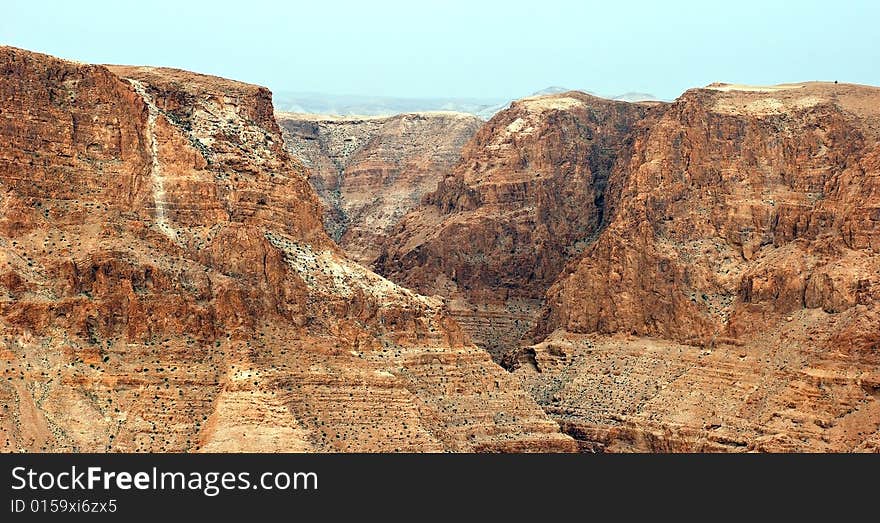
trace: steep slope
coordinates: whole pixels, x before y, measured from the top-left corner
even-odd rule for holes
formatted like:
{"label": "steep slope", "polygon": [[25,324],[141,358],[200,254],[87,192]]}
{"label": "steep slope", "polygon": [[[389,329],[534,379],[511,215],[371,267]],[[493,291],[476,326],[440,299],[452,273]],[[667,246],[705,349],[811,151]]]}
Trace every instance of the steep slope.
{"label": "steep slope", "polygon": [[282,113],[277,114],[289,152],[311,169],[310,182],[326,206],[324,220],[327,231],[354,260],[369,265],[376,257],[382,240],[408,211],[417,205],[424,194],[435,189],[437,184],[460,158],[461,149],[482,124],[477,117],[461,113],[438,112],[407,114],[386,118],[348,118]]}
{"label": "steep slope", "polygon": [[880,419],[880,308],[880,89],[862,86],[811,83],[758,88],[720,84],[689,91],[633,133],[633,148],[618,160],[619,186],[608,193],[610,221],[597,238],[548,291],[546,312],[535,332],[546,342],[522,350],[513,364],[536,398],[588,447],[615,450],[878,450]]}
{"label": "steep slope", "polygon": [[[841,313],[872,296],[869,280],[878,245],[878,114],[878,89],[864,87],[807,84],[769,92],[726,90],[722,87],[688,91],[657,120],[635,133],[633,153],[621,159],[622,189],[609,195],[614,217],[599,238],[549,293],[550,313],[544,331],[562,327],[575,332],[630,332],[684,340],[739,335],[805,306]],[[837,267],[843,259],[850,270]]]}
{"label": "steep slope", "polygon": [[323,232],[318,201],[307,181],[307,172],[284,151],[281,134],[272,113],[271,94],[264,88],[178,70],[84,65],[3,46],[0,50],[0,244],[0,447],[5,451],[402,451],[569,450],[573,445],[501,369],[466,339],[444,313],[440,302],[405,290],[349,261]]}
{"label": "steep slope", "polygon": [[424,294],[448,297],[453,313],[466,331],[481,345],[496,354],[513,345],[531,327],[545,293],[571,256],[576,256],[597,233],[604,218],[604,198],[614,160],[625,147],[630,128],[650,112],[647,106],[605,100],[574,91],[519,100],[485,124],[463,150],[461,162],[420,205],[405,217],[385,243],[375,266],[377,271],[391,279]]}

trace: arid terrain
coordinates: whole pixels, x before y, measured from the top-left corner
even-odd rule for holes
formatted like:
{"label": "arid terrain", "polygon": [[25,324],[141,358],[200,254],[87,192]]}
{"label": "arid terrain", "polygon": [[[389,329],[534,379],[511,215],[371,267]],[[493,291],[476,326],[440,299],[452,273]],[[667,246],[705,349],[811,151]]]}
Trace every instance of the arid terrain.
{"label": "arid terrain", "polygon": [[614,163],[633,125],[645,117],[652,105],[609,101],[574,91],[520,100],[488,122],[464,148],[461,161],[423,201],[422,205],[408,214],[386,240],[375,264],[376,271],[405,286],[429,295],[438,294],[448,298],[452,314],[473,339],[495,355],[517,344],[524,333],[533,327],[546,292],[571,257],[576,255],[595,237],[603,221],[604,199]]}
{"label": "arid terrain", "polygon": [[310,182],[325,206],[325,229],[353,260],[368,266],[376,259],[383,240],[406,213],[419,204],[425,194],[434,190],[437,184],[460,159],[462,148],[483,122],[473,115],[450,112],[404,114],[386,118],[336,117],[282,113],[276,114],[289,152],[301,161],[310,171]]}
{"label": "arid terrain", "polygon": [[[880,284],[880,89],[855,85],[808,83],[768,87],[717,84],[687,92],[673,103],[609,108],[606,101],[566,93],[521,101],[489,122],[465,149],[465,159],[435,194],[403,220],[376,267],[381,273],[414,289],[476,304],[472,317],[456,316],[466,330],[519,378],[526,389],[588,451],[877,451],[880,440],[880,311],[877,307]],[[514,296],[541,299],[542,311],[527,319],[499,310],[498,304]],[[534,326],[517,332],[497,325],[511,318]],[[565,181],[546,192],[542,185],[548,178]],[[497,316],[488,322],[479,312],[493,307]]]}
{"label": "arid terrain", "polygon": [[342,117],[276,112],[267,88],[175,69],[82,64],[10,47],[0,47],[0,443],[1,451],[524,452],[880,452],[880,87],[814,82],[763,87],[720,83],[689,90],[673,102],[610,100],[571,90],[523,98],[484,122],[471,115],[445,112],[376,117]]}
{"label": "arid terrain", "polygon": [[0,305],[0,403],[0,448],[8,451],[566,451],[576,447],[486,352],[472,344],[443,310],[442,303],[400,287],[349,260],[324,232],[319,201],[308,183],[308,171],[286,153],[268,89],[179,70],[87,65],[8,47],[0,48],[0,236],[2,301]]}

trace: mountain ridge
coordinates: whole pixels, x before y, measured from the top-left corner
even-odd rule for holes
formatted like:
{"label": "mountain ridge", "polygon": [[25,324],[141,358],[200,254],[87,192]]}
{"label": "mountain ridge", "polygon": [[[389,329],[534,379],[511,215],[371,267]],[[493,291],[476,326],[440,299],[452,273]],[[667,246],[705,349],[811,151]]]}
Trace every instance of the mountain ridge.
{"label": "mountain ridge", "polygon": [[176,70],[143,67],[78,64],[6,46],[0,49],[0,322],[0,400],[0,448],[6,452],[325,452],[572,451],[573,443],[484,351],[472,345],[444,311],[442,301],[406,290],[350,261],[325,233],[318,198],[308,183],[308,170],[286,152],[268,88]]}

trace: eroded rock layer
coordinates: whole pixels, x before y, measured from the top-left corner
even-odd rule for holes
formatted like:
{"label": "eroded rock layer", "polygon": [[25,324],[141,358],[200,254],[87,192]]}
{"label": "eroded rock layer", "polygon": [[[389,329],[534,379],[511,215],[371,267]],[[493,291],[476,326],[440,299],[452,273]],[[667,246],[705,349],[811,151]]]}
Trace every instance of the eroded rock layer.
{"label": "eroded rock layer", "polygon": [[745,335],[767,320],[772,324],[782,315],[807,307],[842,313],[856,305],[873,303],[880,224],[878,193],[880,90],[856,86],[808,84],[761,92],[713,88],[692,90],[666,109],[662,117],[635,132],[632,153],[620,160],[620,190],[611,193],[613,217],[598,239],[547,294],[550,306],[545,331],[563,327],[574,332],[630,332],[682,340]]}
{"label": "eroded rock layer", "polygon": [[470,344],[439,301],[412,293],[349,261],[324,232],[318,200],[308,183],[306,170],[287,155],[272,111],[271,94],[264,88],[167,68],[86,66],[4,46],[0,50],[0,380],[0,449],[6,451],[549,451],[573,449],[573,443],[485,352]]}
{"label": "eroded rock layer", "polygon": [[558,331],[536,346],[523,348],[510,363],[523,385],[552,417],[589,452],[880,452],[880,380],[876,356],[852,353],[835,345],[833,315],[817,309],[800,311],[778,328],[741,343],[724,343],[710,349],[660,339],[622,335],[584,335]]}
{"label": "eroded rock layer", "polygon": [[554,282],[568,259],[576,255],[593,239],[604,222],[605,198],[615,160],[626,147],[630,129],[651,111],[650,105],[609,101],[574,91],[519,100],[485,124],[463,150],[461,162],[420,205],[406,216],[386,242],[375,267],[382,274],[421,293],[436,294],[449,298],[457,319],[480,344],[496,354],[519,341],[520,336],[532,327],[547,288]]}
{"label": "eroded rock layer", "polygon": [[[511,361],[541,403],[589,448],[616,450],[878,450],[880,415],[876,383],[880,352],[880,89],[860,86],[810,83],[760,88],[719,84],[690,91],[634,130],[632,148],[617,161],[615,189],[608,193],[609,221],[595,240],[548,291],[545,313],[535,332],[547,341],[522,351]],[[600,335],[639,335],[627,341]],[[528,367],[545,370],[529,375]]]}
{"label": "eroded rock layer", "polygon": [[433,190],[460,158],[461,149],[483,122],[476,117],[468,114],[448,112],[432,112],[368,118],[330,117],[285,113],[276,114],[289,152],[311,169],[310,181],[326,207],[324,218],[325,225],[332,238],[356,261],[369,266],[379,254],[379,246],[404,215],[419,203],[423,195]]}

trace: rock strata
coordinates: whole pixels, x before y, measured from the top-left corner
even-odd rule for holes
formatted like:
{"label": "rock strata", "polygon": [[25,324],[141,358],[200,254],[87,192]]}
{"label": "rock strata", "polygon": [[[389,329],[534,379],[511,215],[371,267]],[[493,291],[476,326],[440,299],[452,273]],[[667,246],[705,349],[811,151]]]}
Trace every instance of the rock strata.
{"label": "rock strata", "polygon": [[171,69],[80,64],[4,46],[0,50],[0,421],[0,450],[10,451],[556,451],[573,449],[573,443],[486,353],[473,345],[444,311],[441,302],[402,288],[350,261],[323,231],[319,201],[308,182],[309,172],[286,152],[267,88]]}
{"label": "rock strata", "polygon": [[880,256],[877,249],[880,238],[880,89],[854,85],[809,83],[761,88],[720,84],[690,91],[634,130],[631,150],[616,163],[620,177],[609,197],[609,223],[548,291],[545,312],[534,332],[543,343],[522,350],[509,361],[547,410],[589,449],[653,451],[658,450],[877,451],[880,410],[875,382],[880,355]]}
{"label": "rock strata", "polygon": [[379,254],[379,247],[403,216],[419,203],[424,194],[431,192],[460,158],[461,149],[482,124],[481,120],[469,114],[446,112],[431,112],[396,115],[392,117],[333,117],[284,113],[277,113],[288,151],[311,169],[310,182],[325,205],[324,222],[328,233],[354,260],[369,266]]}
{"label": "rock strata", "polygon": [[880,213],[880,89],[846,84],[807,83],[764,87],[718,84],[691,90],[671,104],[625,104],[598,100],[575,92],[521,100],[488,122],[464,149],[462,161],[446,179],[401,221],[375,265],[383,275],[421,292],[445,296],[451,313],[473,339],[508,367],[541,406],[587,451],[877,451],[880,422],[876,369],[880,363]]}
{"label": "rock strata", "polygon": [[473,338],[496,355],[515,342],[532,327],[545,293],[568,261],[592,241],[605,221],[606,197],[616,158],[626,149],[631,128],[651,112],[651,105],[610,101],[577,92],[565,92],[519,100],[485,124],[463,150],[462,159],[452,172],[402,220],[385,244],[375,266],[379,272],[397,282],[426,294],[436,294],[449,298],[455,316]]}

